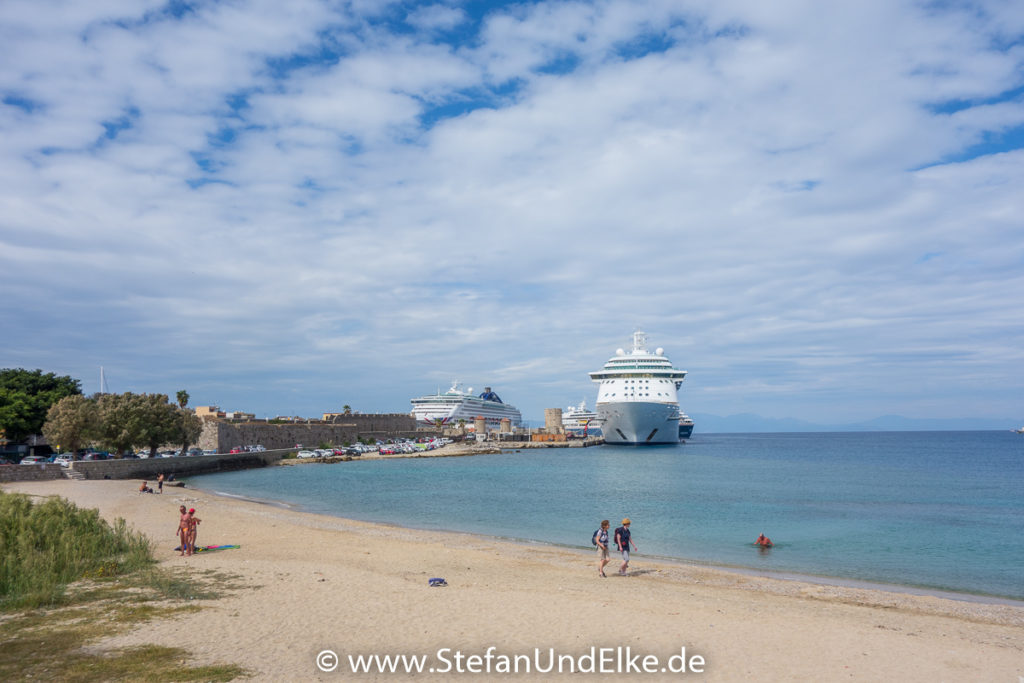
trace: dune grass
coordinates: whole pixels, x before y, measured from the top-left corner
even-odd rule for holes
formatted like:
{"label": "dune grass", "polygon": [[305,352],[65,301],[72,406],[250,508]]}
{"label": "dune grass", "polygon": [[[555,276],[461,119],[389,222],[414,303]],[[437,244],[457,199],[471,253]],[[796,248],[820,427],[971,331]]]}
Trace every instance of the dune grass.
{"label": "dune grass", "polygon": [[119,519],[111,526],[93,509],[83,510],[66,500],[53,497],[37,504],[25,495],[0,492],[0,680],[124,681],[227,681],[248,675],[245,669],[234,665],[189,666],[190,655],[186,650],[149,645],[103,652],[87,646],[93,641],[122,632],[154,618],[172,618],[202,609],[197,601],[218,599],[225,591],[241,589],[234,576],[207,571],[171,570],[157,566],[149,540]]}
{"label": "dune grass", "polygon": [[38,504],[23,494],[11,494],[0,491],[0,611],[60,604],[63,600],[67,584],[82,578],[101,578],[127,574],[155,564],[149,539],[129,528],[123,519],[118,519],[112,526],[100,517],[98,510],[80,508],[65,499],[52,497]]}

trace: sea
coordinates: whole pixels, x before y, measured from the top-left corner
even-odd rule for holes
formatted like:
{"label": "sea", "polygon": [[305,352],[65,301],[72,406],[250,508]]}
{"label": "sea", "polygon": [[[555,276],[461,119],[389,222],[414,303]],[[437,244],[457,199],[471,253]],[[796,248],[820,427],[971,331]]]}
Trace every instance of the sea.
{"label": "sea", "polygon": [[[680,561],[770,575],[817,579],[858,585],[862,582],[942,593],[1024,600],[1024,437],[1013,432],[910,432],[695,434],[688,442],[664,446],[531,449],[466,457],[370,460],[259,469],[193,477],[186,481],[196,488],[288,506],[310,512],[426,530],[458,531],[526,542],[592,549],[591,536],[603,518],[611,521],[612,530],[627,516],[638,548],[631,565],[638,567],[648,558]],[[762,531],[774,541],[773,549],[760,550],[752,542]]]}

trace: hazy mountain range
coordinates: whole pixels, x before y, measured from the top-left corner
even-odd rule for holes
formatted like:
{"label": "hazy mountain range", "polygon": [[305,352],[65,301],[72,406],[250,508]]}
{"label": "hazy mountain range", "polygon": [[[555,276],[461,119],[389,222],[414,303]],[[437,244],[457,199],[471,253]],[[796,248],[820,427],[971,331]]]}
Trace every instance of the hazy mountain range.
{"label": "hazy mountain range", "polygon": [[745,413],[726,416],[692,413],[696,432],[708,433],[767,432],[899,431],[938,431],[1007,430],[1020,428],[1024,422],[1024,416],[1015,420],[1011,418],[957,418],[943,419],[911,418],[895,415],[886,415],[867,421],[848,423],[821,424],[795,418],[769,418],[749,413]]}

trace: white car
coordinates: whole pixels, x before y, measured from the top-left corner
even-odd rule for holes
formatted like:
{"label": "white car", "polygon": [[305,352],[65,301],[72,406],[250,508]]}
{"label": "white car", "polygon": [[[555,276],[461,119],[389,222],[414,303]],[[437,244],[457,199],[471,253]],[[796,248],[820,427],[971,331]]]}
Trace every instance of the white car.
{"label": "white car", "polygon": [[63,454],[56,456],[54,462],[64,467],[69,467],[73,459],[72,455],[68,454]]}
{"label": "white car", "polygon": [[318,457],[316,452],[308,450],[300,450],[297,455],[298,458],[313,458]]}

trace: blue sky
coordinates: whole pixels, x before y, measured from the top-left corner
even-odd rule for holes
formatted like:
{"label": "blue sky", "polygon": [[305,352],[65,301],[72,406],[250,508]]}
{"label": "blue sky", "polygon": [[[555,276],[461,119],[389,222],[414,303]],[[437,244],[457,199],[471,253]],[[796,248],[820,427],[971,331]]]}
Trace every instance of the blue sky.
{"label": "blue sky", "polygon": [[588,378],[640,326],[688,376],[680,400],[687,412],[846,423],[886,415],[1024,419],[1024,8],[1013,2],[661,2],[382,2],[377,0],[190,2],[8,0],[0,5],[0,367],[37,367],[81,378],[86,392],[96,391],[103,365],[112,391],[190,392],[193,402],[258,413],[314,415],[349,405],[361,411],[407,411],[410,397],[446,388],[451,380],[493,388],[532,419],[596,394]]}

